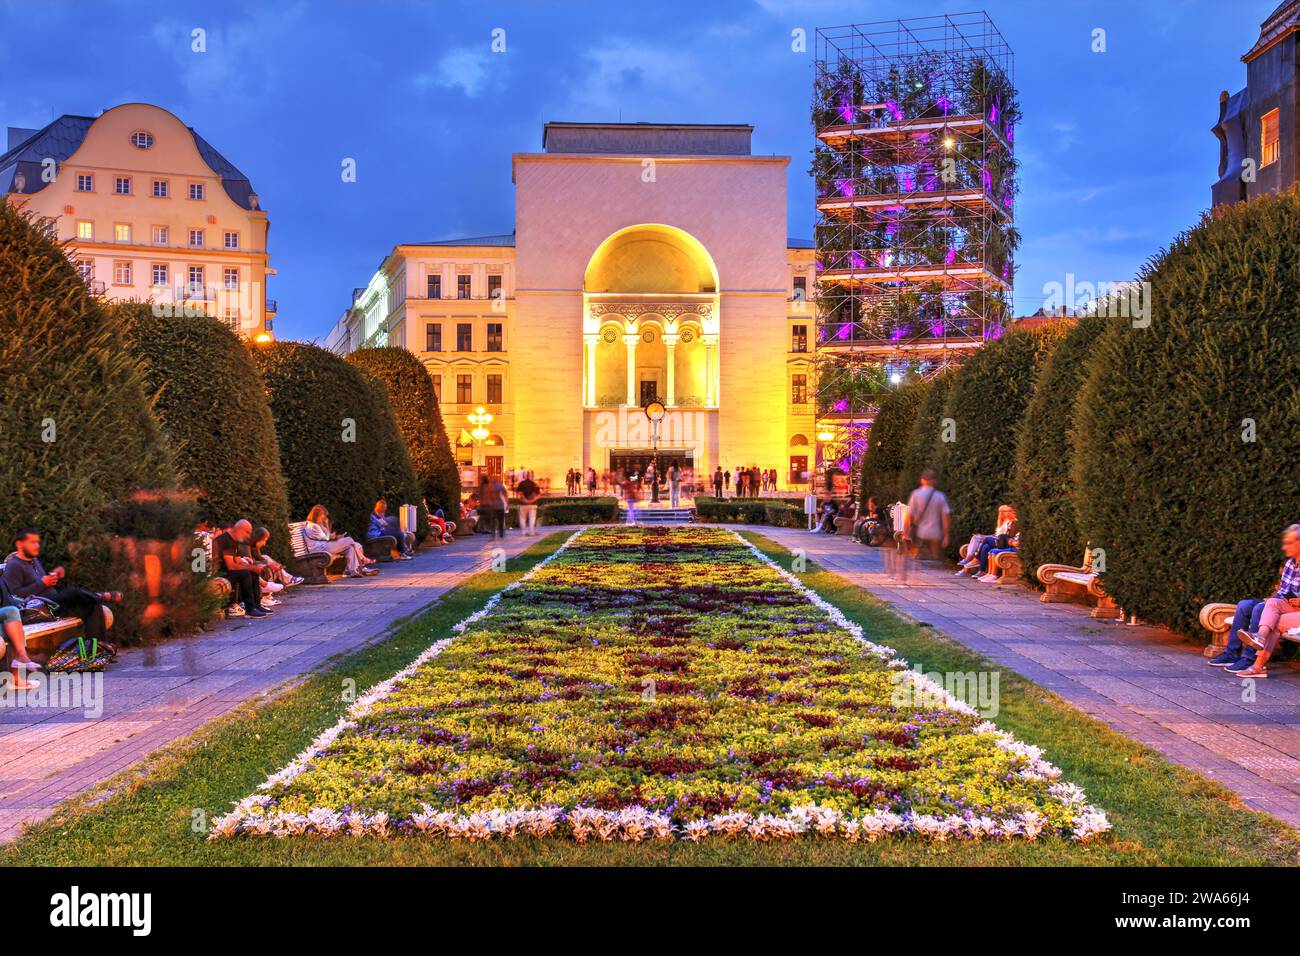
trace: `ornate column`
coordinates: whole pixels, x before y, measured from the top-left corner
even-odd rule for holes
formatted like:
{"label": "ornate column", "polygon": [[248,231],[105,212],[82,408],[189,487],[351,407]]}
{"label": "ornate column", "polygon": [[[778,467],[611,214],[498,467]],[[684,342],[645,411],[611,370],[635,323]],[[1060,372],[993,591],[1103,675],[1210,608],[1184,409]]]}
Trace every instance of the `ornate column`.
{"label": "ornate column", "polygon": [[675,375],[675,349],[678,339],[678,332],[666,332],[662,335],[666,353],[666,406],[671,407],[676,406]]}
{"label": "ornate column", "polygon": [[636,374],[636,350],[640,337],[640,333],[624,333],[623,339],[627,352],[627,382],[626,405],[630,407],[638,407]]}
{"label": "ornate column", "polygon": [[598,333],[585,333],[584,338],[584,350],[585,354],[583,391],[584,395],[583,401],[586,406],[591,407],[596,405],[596,358],[600,337]]}
{"label": "ornate column", "polygon": [[711,407],[718,405],[718,333],[703,334],[706,362],[705,378],[706,396],[706,404]]}

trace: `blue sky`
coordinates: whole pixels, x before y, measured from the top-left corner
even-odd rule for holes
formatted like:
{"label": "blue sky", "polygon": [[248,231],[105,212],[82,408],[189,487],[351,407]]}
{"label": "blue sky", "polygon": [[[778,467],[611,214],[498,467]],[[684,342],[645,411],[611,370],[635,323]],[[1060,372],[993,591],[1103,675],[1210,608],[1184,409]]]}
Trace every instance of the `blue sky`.
{"label": "blue sky", "polygon": [[[440,2],[74,3],[0,0],[0,125],[38,127],[62,113],[91,114],[123,102],[146,101],[174,111],[249,175],[271,219],[272,297],[279,300],[279,338],[322,337],[394,243],[511,231],[514,224],[510,153],[540,150],[542,124],[547,120],[741,122],[754,124],[754,152],[790,154],[789,233],[811,238],[810,122],[812,55],[791,52],[791,30],[979,8],[973,3],[783,0]],[[1044,283],[1130,279],[1142,262],[1200,216],[1217,172],[1217,145],[1212,133],[1219,91],[1244,86],[1244,54],[1276,0],[1053,0],[988,0],[984,5],[1014,50],[1025,121],[1016,131],[1023,181],[1016,214],[1024,238],[1016,284],[1016,312],[1026,315],[1042,303]],[[191,30],[207,31],[207,53],[191,53]],[[357,182],[341,181],[343,158],[356,159]],[[492,30],[504,29],[506,52],[491,53]],[[1092,32],[1106,30],[1106,53],[1092,53]]]}

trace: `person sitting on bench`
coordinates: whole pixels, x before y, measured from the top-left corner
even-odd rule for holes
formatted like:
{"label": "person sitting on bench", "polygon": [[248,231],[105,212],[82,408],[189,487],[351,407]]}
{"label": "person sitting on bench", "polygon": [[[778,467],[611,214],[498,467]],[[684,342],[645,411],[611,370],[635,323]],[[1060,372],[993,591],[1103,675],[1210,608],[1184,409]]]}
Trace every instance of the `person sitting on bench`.
{"label": "person sitting on bench", "polygon": [[375,502],[370,517],[366,540],[372,540],[386,536],[391,537],[398,543],[399,553],[399,560],[412,560],[415,547],[415,534],[401,530],[400,518],[387,514],[387,502],[383,498]]}
{"label": "person sitting on bench", "polygon": [[262,574],[264,581],[277,583],[285,587],[291,587],[303,583],[304,578],[292,574],[284,565],[265,553],[264,549],[269,541],[270,535],[269,528],[259,527],[254,530],[251,542],[251,555],[256,561],[265,565],[267,570]]}
{"label": "person sitting on bench", "polygon": [[12,595],[20,599],[36,597],[55,605],[59,614],[65,614],[79,618],[83,624],[83,633],[86,641],[104,641],[106,634],[104,604],[122,601],[122,592],[95,592],[65,584],[66,573],[62,565],[47,572],[40,560],[41,533],[32,527],[19,530],[15,542],[16,550],[6,558],[4,568],[4,581]]}
{"label": "person sitting on bench", "polygon": [[956,574],[960,576],[970,574],[976,577],[987,576],[988,568],[988,554],[995,548],[1010,550],[1010,539],[1020,533],[1015,508],[1007,503],[998,507],[994,534],[976,534],[972,536],[965,552],[965,560]]}
{"label": "person sitting on bench", "polygon": [[212,542],[212,554],[216,573],[230,582],[233,600],[239,601],[248,617],[259,618],[267,616],[273,612],[262,602],[261,573],[267,566],[240,552],[242,547],[247,547],[252,536],[252,524],[245,519],[239,519],[228,529],[215,536]]}
{"label": "person sitting on bench", "polygon": [[892,535],[887,511],[880,505],[877,497],[870,496],[864,509],[855,523],[853,537],[861,543],[875,547],[881,546]]}
{"label": "person sitting on bench", "polygon": [[304,536],[309,551],[327,553],[333,556],[344,556],[346,560],[345,576],[355,578],[379,573],[377,568],[371,566],[378,563],[365,555],[362,546],[349,536],[333,531],[327,509],[318,503],[310,510],[304,530]]}
{"label": "person sitting on bench", "polygon": [[[39,681],[25,675],[26,671],[38,670],[40,666],[32,662],[28,654],[21,615],[24,602],[10,592],[2,577],[0,577],[0,624],[3,628],[3,633],[13,645],[15,651],[11,662],[12,676],[11,689],[20,690],[34,689],[39,686]],[[0,657],[6,653],[5,642],[0,638]]]}
{"label": "person sitting on bench", "polygon": [[1242,641],[1256,649],[1253,664],[1241,669],[1230,669],[1230,673],[1242,679],[1268,678],[1267,664],[1285,632],[1300,625],[1300,524],[1292,524],[1283,531],[1281,548],[1287,559],[1281,569],[1279,586],[1272,596],[1265,601],[1257,629],[1240,628],[1238,632]]}

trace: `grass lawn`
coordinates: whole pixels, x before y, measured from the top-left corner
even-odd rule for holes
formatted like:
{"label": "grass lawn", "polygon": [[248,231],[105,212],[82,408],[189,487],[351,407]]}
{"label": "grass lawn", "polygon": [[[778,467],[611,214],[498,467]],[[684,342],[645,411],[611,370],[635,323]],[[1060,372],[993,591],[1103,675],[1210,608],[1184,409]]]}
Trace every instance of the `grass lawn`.
{"label": "grass lawn", "polygon": [[[382,641],[347,657],[262,706],[247,705],[105,785],[98,793],[71,803],[2,851],[9,865],[515,864],[672,865],[816,864],[821,865],[1254,865],[1300,863],[1300,836],[1277,821],[1246,809],[1228,790],[1169,763],[1161,755],[1114,732],[1038,687],[926,629],[902,621],[879,601],[835,575],[813,567],[799,577],[863,628],[870,640],[896,648],[909,662],[937,672],[1001,670],[999,727],[1046,751],[1045,757],[1064,771],[1063,779],[1085,788],[1089,801],[1108,812],[1114,830],[1084,846],[1054,837],[1037,841],[933,843],[906,836],[866,845],[813,837],[772,844],[710,837],[701,842],[577,844],[565,838],[497,840],[473,843],[426,837],[240,838],[208,842],[203,826],[287,763],[347,709],[343,688],[361,690],[390,676],[562,542],[562,535],[550,536],[510,563],[505,572],[483,572]],[[790,554],[758,533],[745,535],[788,568]]]}

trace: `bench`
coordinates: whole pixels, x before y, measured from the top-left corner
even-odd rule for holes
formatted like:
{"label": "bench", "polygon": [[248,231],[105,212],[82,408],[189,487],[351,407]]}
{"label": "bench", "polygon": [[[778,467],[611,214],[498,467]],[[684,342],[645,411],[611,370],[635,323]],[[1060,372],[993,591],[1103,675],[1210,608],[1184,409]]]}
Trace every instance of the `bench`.
{"label": "bench", "polygon": [[[998,573],[997,585],[1024,584],[1023,566],[1018,553],[1013,551],[990,555],[990,571]],[[969,544],[961,546],[959,550],[960,560],[964,563],[967,559],[967,551]]]}
{"label": "bench", "polygon": [[[307,584],[329,584],[328,571],[335,563],[345,567],[347,561],[343,556],[309,550],[304,528],[307,522],[293,522],[289,524],[290,541],[297,570]],[[379,561],[393,561],[392,553],[396,546],[396,540],[391,536],[382,536],[365,541],[362,546],[366,556]]]}
{"label": "bench", "polygon": [[1091,617],[1098,619],[1121,619],[1124,613],[1105,592],[1099,574],[1091,570],[1091,551],[1086,549],[1083,567],[1079,567],[1057,564],[1047,564],[1039,566],[1036,577],[1047,589],[1040,599],[1044,603],[1081,602],[1092,606]]}
{"label": "bench", "polygon": [[[1214,657],[1225,651],[1233,617],[1236,611],[1236,605],[1232,603],[1215,602],[1203,606],[1199,614],[1199,622],[1210,634],[1211,638],[1210,642],[1203,651],[1205,657]],[[1282,639],[1300,643],[1300,636],[1283,632]]]}
{"label": "bench", "polygon": [[[44,665],[61,644],[81,634],[82,624],[80,618],[67,617],[45,622],[23,625],[24,637],[29,657],[38,664]],[[14,649],[6,638],[6,648],[3,658],[3,670],[9,670],[14,657]],[[103,605],[105,628],[106,633],[111,630],[114,620],[112,609]],[[4,571],[0,563],[0,574]]]}

